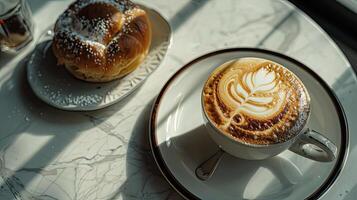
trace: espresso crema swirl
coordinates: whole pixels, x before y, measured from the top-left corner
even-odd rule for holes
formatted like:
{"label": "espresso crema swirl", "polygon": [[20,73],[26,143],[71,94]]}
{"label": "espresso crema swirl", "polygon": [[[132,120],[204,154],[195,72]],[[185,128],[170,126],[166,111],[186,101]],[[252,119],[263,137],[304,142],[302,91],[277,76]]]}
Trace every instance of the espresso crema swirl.
{"label": "espresso crema swirl", "polygon": [[203,95],[203,105],[207,116],[214,125],[223,132],[244,143],[259,144],[270,144],[283,142],[289,139],[299,132],[304,126],[308,118],[310,109],[309,104],[310,98],[304,86],[297,76],[287,69],[279,64],[268,60],[255,58],[242,58],[240,59],[228,62],[217,68],[211,75],[204,86]]}

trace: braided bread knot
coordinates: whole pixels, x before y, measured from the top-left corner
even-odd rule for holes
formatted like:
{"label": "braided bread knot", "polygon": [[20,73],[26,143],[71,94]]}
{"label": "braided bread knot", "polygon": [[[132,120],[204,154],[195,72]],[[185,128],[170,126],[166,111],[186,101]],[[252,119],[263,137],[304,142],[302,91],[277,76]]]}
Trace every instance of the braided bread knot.
{"label": "braided bread knot", "polygon": [[147,15],[145,11],[133,3],[127,0],[78,0],[71,4],[67,10],[60,15],[55,25],[54,31],[55,33],[52,46],[54,54],[57,58],[58,64],[65,66],[69,72],[79,79],[92,82],[105,82],[120,78],[135,70],[140,64],[148,53],[151,41],[151,26]]}

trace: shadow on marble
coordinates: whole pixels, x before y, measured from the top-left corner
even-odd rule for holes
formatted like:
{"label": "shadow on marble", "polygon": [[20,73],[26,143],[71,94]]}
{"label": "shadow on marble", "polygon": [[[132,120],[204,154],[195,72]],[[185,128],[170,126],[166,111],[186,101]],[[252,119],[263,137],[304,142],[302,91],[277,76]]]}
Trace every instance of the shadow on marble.
{"label": "shadow on marble", "polygon": [[[27,81],[26,74],[26,64],[29,56],[18,63],[14,70],[6,76],[6,81],[0,86],[0,109],[1,113],[0,120],[2,125],[0,127],[0,176],[3,180],[0,184],[0,197],[6,193],[12,194],[14,199],[26,199],[33,195],[27,192],[26,187],[35,177],[47,172],[45,168],[51,163],[56,161],[57,157],[84,131],[94,128],[98,128],[104,131],[113,127],[107,127],[105,119],[120,111],[125,104],[131,100],[140,87],[121,102],[101,110],[88,112],[70,112],[57,109],[50,106],[38,99],[32,91]],[[17,154],[25,154],[30,153],[25,149],[32,145],[31,150],[34,154],[29,156],[27,160],[17,160]],[[42,141],[44,137],[49,139],[42,142],[32,141],[37,138]]]}
{"label": "shadow on marble", "polygon": [[346,190],[342,193],[339,194],[339,196],[340,196],[342,200],[355,200],[357,195],[357,183],[356,186],[355,184],[351,190]]}
{"label": "shadow on marble", "polygon": [[122,198],[123,200],[136,199],[181,199],[176,192],[173,191],[161,174],[156,165],[152,156],[148,138],[149,130],[148,130],[153,100],[151,100],[146,106],[141,113],[134,126],[132,134],[128,142],[127,148],[126,161],[125,163],[126,167],[126,181],[120,185],[109,199],[113,200]]}
{"label": "shadow on marble", "polygon": [[198,10],[209,2],[211,0],[192,0],[189,2],[175,14],[172,18],[168,20],[171,26],[173,32],[177,31],[188,19],[189,18]]}
{"label": "shadow on marble", "polygon": [[64,1],[62,0],[30,0],[29,2],[32,13],[35,13],[43,7],[45,7],[47,3],[47,2],[58,1]]}
{"label": "shadow on marble", "polygon": [[[299,15],[296,9],[295,9],[288,12],[285,17],[284,17],[274,25],[270,31],[258,42],[256,46],[259,47],[264,48],[265,46],[272,45],[272,44],[276,45],[280,45],[273,48],[273,49],[278,51],[281,52],[287,52],[290,46],[298,36],[301,31],[300,29],[301,29],[300,25],[298,22],[298,15]],[[268,40],[274,39],[273,35],[277,33],[277,30],[281,31],[278,33],[284,33],[284,35],[283,40],[278,43],[276,41],[272,42]]]}
{"label": "shadow on marble", "polygon": [[5,53],[0,51],[0,71],[3,66],[4,66],[10,61],[17,56],[16,55],[16,54]]}
{"label": "shadow on marble", "polygon": [[342,73],[342,74],[335,82],[332,86],[332,87],[336,93],[345,92],[351,93],[351,91],[349,89],[355,84],[356,76],[353,70],[354,69],[347,69],[347,70]]}
{"label": "shadow on marble", "polygon": [[[0,188],[4,189],[5,184],[16,199],[21,197],[20,191],[24,190],[27,183],[32,179],[31,175],[26,177],[20,181],[17,175],[23,171],[41,171],[42,167],[47,165],[67,144],[75,138],[76,132],[70,132],[64,135],[52,132],[48,129],[42,129],[36,126],[30,129],[31,124],[35,119],[43,123],[56,126],[67,126],[71,124],[79,124],[82,122],[75,117],[59,118],[55,116],[70,115],[62,111],[56,110],[39,101],[32,92],[27,82],[25,67],[26,68],[27,57],[18,63],[15,69],[0,89],[0,100],[1,98],[0,109],[2,112],[1,120],[3,124],[1,127],[0,136],[1,155],[0,159],[1,163],[1,173],[4,183]],[[24,133],[35,135],[46,135],[54,137],[43,146],[38,149],[37,153],[27,160],[22,166],[15,169],[8,167],[4,160],[10,161],[5,158],[9,149],[15,149],[21,153],[21,146],[17,146],[16,141],[18,138],[24,135]],[[91,128],[89,127],[81,127],[84,128]]]}
{"label": "shadow on marble", "polygon": [[[78,130],[74,129],[70,130],[65,134],[49,129],[39,128],[45,126],[31,126],[33,121],[39,121],[35,123],[45,123],[47,127],[54,126],[63,129],[76,124],[79,129],[87,129],[91,127],[80,127],[80,124],[86,119],[74,117],[71,113],[58,110],[50,107],[39,100],[33,93],[27,82],[26,74],[25,70],[26,66],[27,57],[19,63],[14,71],[0,89],[0,98],[2,102],[0,104],[0,109],[2,113],[1,120],[3,124],[1,127],[0,136],[1,155],[0,159],[1,173],[4,183],[0,188],[4,189],[5,184],[13,195],[15,199],[22,197],[21,192],[37,173],[61,152],[71,141],[75,139]],[[25,133],[31,135],[52,136],[44,146],[39,148],[36,154],[23,163],[22,166],[15,169],[6,165],[5,160],[9,163],[9,158],[5,158],[8,151],[10,149],[21,152],[22,147],[15,143],[19,137],[23,137]],[[20,180],[17,176],[23,171],[31,171],[36,173],[28,173],[28,175]],[[6,100],[11,98],[11,102]]]}

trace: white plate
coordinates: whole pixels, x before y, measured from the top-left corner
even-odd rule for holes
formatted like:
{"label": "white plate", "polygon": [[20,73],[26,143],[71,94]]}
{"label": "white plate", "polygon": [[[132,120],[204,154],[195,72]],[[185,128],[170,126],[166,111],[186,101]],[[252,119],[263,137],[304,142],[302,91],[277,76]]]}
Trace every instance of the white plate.
{"label": "white plate", "polygon": [[51,44],[52,38],[52,30],[48,31],[40,40],[29,61],[27,67],[27,75],[30,85],[37,96],[45,102],[55,107],[66,110],[83,111],[100,109],[118,102],[133,91],[159,66],[165,55],[169,46],[171,39],[171,29],[167,22],[159,13],[152,9],[142,6],[149,16],[152,26],[152,43],[148,55],[140,66],[133,72],[121,79],[106,83],[90,83],[79,80],[70,75],[63,66],[57,66],[55,57],[52,52]]}
{"label": "white plate", "polygon": [[[188,199],[205,199],[210,200],[245,199],[316,199],[329,189],[339,174],[346,159],[348,144],[348,135],[347,126],[343,111],[336,97],[323,80],[307,67],[291,58],[280,54],[264,50],[245,48],[237,48],[218,51],[203,56],[187,64],[172,77],[165,85],[155,102],[151,118],[150,137],[151,148],[158,166],[169,183],[184,197]],[[263,58],[272,60],[282,64],[298,75],[306,86],[311,96],[312,104],[312,113],[309,127],[319,131],[335,143],[338,148],[338,156],[336,160],[330,163],[322,163],[313,161],[297,155],[289,151],[285,151],[277,156],[263,161],[250,161],[238,159],[225,154],[214,175],[209,181],[204,182],[196,178],[194,171],[198,165],[209,157],[217,150],[217,146],[209,137],[203,125],[200,102],[200,96],[203,85],[210,72],[223,63],[232,59],[246,56]]]}

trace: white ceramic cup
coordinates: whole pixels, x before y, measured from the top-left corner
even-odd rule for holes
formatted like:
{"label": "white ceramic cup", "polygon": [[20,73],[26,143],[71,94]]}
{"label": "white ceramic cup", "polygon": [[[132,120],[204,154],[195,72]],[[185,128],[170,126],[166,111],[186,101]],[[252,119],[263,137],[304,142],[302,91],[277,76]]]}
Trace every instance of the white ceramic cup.
{"label": "white ceramic cup", "polygon": [[329,162],[335,160],[337,153],[337,148],[334,143],[324,136],[316,131],[309,129],[306,125],[310,117],[310,113],[307,115],[308,119],[299,133],[295,133],[293,137],[284,142],[273,144],[263,145],[257,144],[243,143],[228,136],[228,133],[225,133],[215,126],[211,121],[204,108],[203,93],[202,90],[201,100],[203,116],[206,128],[208,129],[208,133],[218,146],[226,152],[236,157],[251,160],[260,160],[272,157],[288,149],[293,152],[310,159],[322,162]]}

